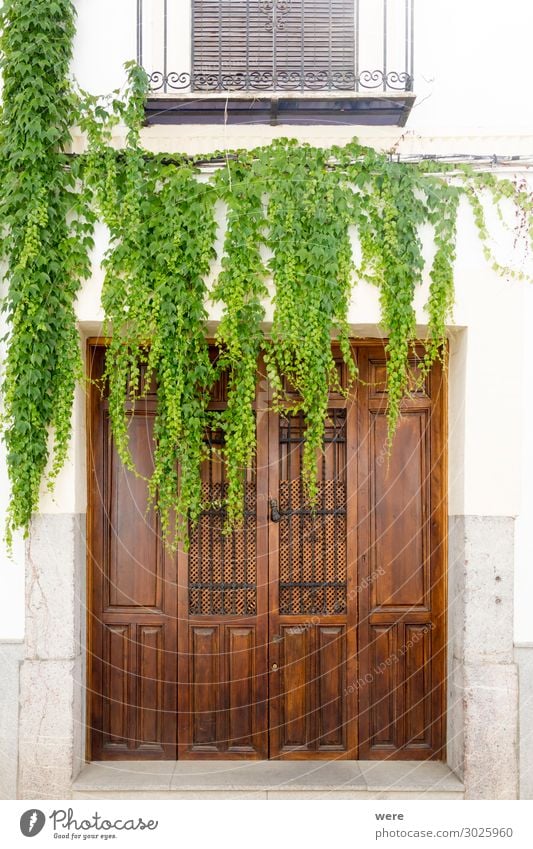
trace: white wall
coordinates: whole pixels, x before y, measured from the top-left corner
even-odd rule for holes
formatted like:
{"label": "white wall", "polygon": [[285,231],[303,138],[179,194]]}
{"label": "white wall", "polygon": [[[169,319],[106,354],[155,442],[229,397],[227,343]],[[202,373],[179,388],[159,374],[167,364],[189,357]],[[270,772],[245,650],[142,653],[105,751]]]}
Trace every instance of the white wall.
{"label": "white wall", "polygon": [[523,318],[527,329],[524,334],[520,361],[521,371],[521,402],[519,407],[521,423],[521,455],[519,459],[521,478],[520,505],[516,525],[515,613],[515,641],[520,644],[533,644],[533,618],[531,613],[533,598],[533,381],[532,377],[533,365],[533,334],[530,330],[533,326],[533,286],[528,286],[524,288]]}
{"label": "white wall", "polygon": [[[530,471],[533,467],[533,428],[528,427],[533,411],[530,371],[533,349],[529,331],[533,317],[533,293],[520,284],[501,279],[492,273],[483,259],[470,216],[463,209],[460,222],[455,319],[457,330],[453,331],[450,397],[450,512],[484,515],[518,515],[516,638],[522,641],[533,641],[533,620],[529,612],[533,589],[533,521],[533,488]],[[403,153],[468,153],[533,154],[533,106],[527,90],[530,68],[528,39],[533,28],[533,7],[525,0],[507,0],[504,7],[481,0],[434,0],[417,4],[415,74],[418,99],[406,129],[361,129],[359,135],[364,142],[386,149],[397,143]],[[136,0],[77,0],[78,24],[73,71],[81,86],[100,94],[123,84],[123,63],[136,55]],[[145,145],[154,150],[185,150],[194,152],[264,143],[275,136],[292,135],[322,144],[341,143],[353,136],[355,128],[175,127],[151,128],[144,132]],[[79,391],[74,414],[76,437],[71,450],[72,461],[60,476],[54,497],[44,496],[40,508],[45,512],[83,511],[85,502],[84,439],[84,396]],[[23,626],[22,546],[18,540],[15,552],[16,567],[7,566],[3,551],[0,578],[0,639],[20,637]],[[98,229],[94,279],[84,286],[77,305],[82,335],[93,334],[102,318],[98,297],[102,278],[99,262],[105,247],[105,230]],[[350,319],[359,332],[374,332],[379,318],[376,289],[362,284],[355,289]],[[183,68],[188,61],[189,0],[177,0],[182,11]],[[418,322],[424,324],[423,304],[426,292],[418,295]],[[501,234],[499,251],[509,252],[509,239]]]}
{"label": "white wall", "polygon": [[0,641],[22,639],[24,635],[24,547],[21,533],[15,535],[12,553],[8,552],[3,536],[5,518],[8,501],[8,482],[5,461],[5,447],[2,441],[0,445],[0,478],[1,482],[0,493]]}
{"label": "white wall", "polygon": [[[466,328],[468,353],[464,372],[452,367],[451,376],[464,382],[464,388],[454,396],[454,403],[450,407],[450,437],[457,457],[464,455],[464,463],[450,463],[449,513],[494,516],[519,514],[522,479],[522,418],[508,412],[520,406],[523,389],[524,302],[525,284],[500,277],[486,264],[469,207],[463,204],[459,215],[456,273],[456,302],[454,312],[454,328]],[[375,335],[380,332],[379,291],[369,283],[360,282],[354,289],[348,318],[355,335]],[[100,296],[102,280],[101,270],[97,269],[92,280],[83,287],[78,303],[78,315],[82,328],[94,333],[94,322],[102,319]],[[494,247],[497,257],[503,263],[513,261],[513,233],[502,228],[494,215],[487,212],[495,238]],[[427,319],[424,309],[428,294],[429,277],[426,273],[425,282],[416,295],[417,322],[422,331]],[[63,495],[56,498],[57,510],[67,509],[73,488],[66,471],[60,482]],[[98,234],[95,256],[101,257],[105,244],[105,235],[102,227]],[[214,322],[220,318],[220,306],[211,307],[210,317]],[[220,255],[212,270],[210,283],[220,270]],[[272,319],[270,304],[266,316],[267,323]],[[511,213],[507,223],[512,227],[514,219]],[[48,501],[42,508],[49,513]],[[152,147],[159,147],[152,137]],[[464,432],[458,433],[459,422]],[[452,336],[458,332],[451,326]],[[241,134],[241,140],[250,141]]]}
{"label": "white wall", "polygon": [[418,0],[416,4],[415,61],[415,91],[418,97],[407,127],[434,133],[485,129],[503,134],[524,131],[530,135],[533,131],[533,102],[527,90],[531,72],[531,34],[533,30],[533,5],[527,0],[506,0],[502,3],[495,0]]}
{"label": "white wall", "polygon": [[[21,639],[24,635],[24,622],[23,618],[24,602],[24,546],[21,532],[14,535],[12,552],[8,552],[4,538],[4,532],[9,495],[9,485],[6,466],[6,448],[4,442],[0,438],[0,641]],[[6,329],[4,315],[0,321],[0,336],[4,336]],[[0,346],[0,361],[3,365],[6,344],[2,342]],[[0,414],[4,411],[0,400]]]}
{"label": "white wall", "polygon": [[[533,29],[533,5],[527,0],[506,0],[505,4],[483,0],[415,0],[415,91],[418,97],[407,126],[411,130],[447,135],[482,129],[504,134],[533,131],[533,100],[529,95],[531,36]],[[136,57],[136,0],[76,0],[78,27],[73,72],[82,86],[96,93],[106,92],[123,83],[122,63]],[[188,70],[190,62],[190,0],[169,0],[169,45],[177,71]],[[154,39],[145,39],[145,64],[147,69],[162,68],[162,58],[159,50],[163,0],[143,0],[145,29],[153,23],[155,30]],[[361,17],[368,22],[373,8],[379,24],[381,4],[378,0],[361,0]],[[396,7],[403,7],[403,0],[389,0],[389,17],[394,20]]]}
{"label": "white wall", "polygon": [[125,62],[136,58],[136,0],[75,0],[74,5],[77,11],[77,33],[74,45],[74,57],[72,72],[81,87],[95,94],[105,94],[124,85],[124,73],[123,66]]}

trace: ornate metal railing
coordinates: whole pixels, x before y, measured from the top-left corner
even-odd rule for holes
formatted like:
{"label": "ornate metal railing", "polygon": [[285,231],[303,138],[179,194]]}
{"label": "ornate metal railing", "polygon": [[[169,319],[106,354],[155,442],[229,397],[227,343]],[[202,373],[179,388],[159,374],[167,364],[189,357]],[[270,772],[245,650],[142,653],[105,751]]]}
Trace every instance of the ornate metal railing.
{"label": "ornate metal railing", "polygon": [[152,92],[156,94],[236,92],[349,92],[382,91],[409,92],[413,90],[414,50],[414,0],[208,0],[137,0],[137,59],[149,74]]}

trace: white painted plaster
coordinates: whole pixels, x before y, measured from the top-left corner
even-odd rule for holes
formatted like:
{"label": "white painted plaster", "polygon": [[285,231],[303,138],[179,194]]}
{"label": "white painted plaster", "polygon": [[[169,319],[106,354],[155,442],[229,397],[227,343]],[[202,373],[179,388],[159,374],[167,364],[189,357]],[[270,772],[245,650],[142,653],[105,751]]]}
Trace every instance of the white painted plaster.
{"label": "white painted plaster", "polygon": [[415,87],[417,102],[408,123],[409,128],[439,132],[456,127],[472,131],[502,129],[511,132],[521,129],[530,134],[533,129],[533,103],[525,94],[523,81],[529,78],[531,55],[530,38],[533,27],[533,6],[526,0],[507,0],[504,5],[484,0],[433,0],[416,3],[415,64]]}
{"label": "white painted plaster", "polygon": [[123,85],[125,77],[123,64],[136,58],[136,0],[74,0],[77,13],[77,33],[74,45],[74,56],[72,64],[72,73],[81,87],[95,94],[106,94]]}
{"label": "white painted plaster", "polygon": [[533,382],[532,378],[533,356],[533,286],[524,287],[523,318],[526,329],[523,336],[520,360],[521,388],[521,400],[514,414],[519,419],[521,428],[521,454],[519,460],[521,495],[520,509],[516,524],[515,609],[515,642],[520,643],[533,643],[533,619],[531,615],[531,608],[533,597]]}
{"label": "white painted plaster", "polygon": [[[0,438],[0,640],[21,640],[24,636],[24,544],[21,533],[17,532],[14,536],[12,550],[8,551],[4,537],[4,531],[9,498],[9,484],[6,465],[6,445]],[[3,314],[0,320],[0,336],[4,336],[6,328]],[[4,363],[5,345],[2,341],[0,345],[0,363]],[[4,412],[2,398],[0,394],[0,413]]]}
{"label": "white painted plaster", "polygon": [[[508,413],[520,405],[523,389],[521,367],[524,332],[524,284],[501,277],[491,269],[484,258],[469,208],[465,203],[459,214],[454,323],[450,326],[452,355],[449,429],[453,458],[464,456],[464,463],[450,462],[450,510],[451,514],[494,515],[517,515],[520,511],[522,425],[520,417]],[[348,318],[355,335],[371,336],[380,333],[378,289],[367,282],[360,282],[354,289]],[[102,321],[100,294],[103,277],[101,269],[97,266],[93,278],[83,286],[78,303],[80,326],[88,333]],[[72,492],[79,491],[65,469],[53,502],[49,498],[40,508],[45,512],[67,512]],[[511,259],[513,235],[501,227],[493,214],[494,250],[501,262]],[[429,278],[427,273],[416,297],[417,323],[422,336],[427,319],[424,307],[428,296]],[[460,370],[456,369],[456,335],[464,327],[466,331],[466,351]],[[94,260],[98,263],[105,249],[105,229],[99,228]],[[220,305],[209,307],[209,320],[214,323],[221,318]],[[218,241],[219,256],[212,269],[210,280],[214,279],[220,267],[221,237]],[[265,321],[271,322],[272,313],[269,305]],[[218,209],[218,218],[222,227],[223,209]],[[515,219],[510,213],[507,222],[512,228]]]}
{"label": "white painted plaster", "polygon": [[[533,8],[527,0],[507,0],[505,8],[479,0],[432,0],[416,3],[415,34],[415,89],[417,101],[408,123],[408,128],[440,133],[457,127],[457,131],[501,130],[530,132],[533,126],[533,103],[524,93],[523,80],[530,77],[530,34],[533,28]],[[136,0],[76,0],[78,15],[78,31],[73,70],[81,85],[95,92],[105,92],[123,83],[122,64],[136,57]],[[168,70],[187,71],[190,67],[190,4],[188,0],[172,0],[168,4]],[[163,0],[144,0],[143,7],[145,37],[143,61],[148,70],[162,69],[163,65],[162,43]],[[360,20],[365,36],[361,44],[361,66],[379,67],[382,61],[380,40],[371,40],[372,21],[377,31],[381,31],[382,4],[372,0],[360,0]],[[390,30],[388,68],[400,67],[403,61],[403,38],[395,38],[395,32],[402,32],[403,0],[388,0]]]}
{"label": "white painted plaster", "polygon": [[[531,297],[521,284],[501,279],[486,267],[469,214],[463,209],[460,219],[457,270],[457,300],[451,337],[450,396],[450,513],[518,516],[517,602],[515,632],[517,639],[533,640],[533,621],[528,612],[533,590],[533,533],[532,529],[533,491],[529,469],[533,460],[533,439],[530,428],[531,396],[528,374],[520,365],[531,362],[532,345],[527,334],[533,312]],[[386,150],[397,141],[403,153],[472,153],[533,154],[533,104],[524,94],[523,81],[529,72],[529,46],[533,9],[525,0],[507,0],[504,14],[494,14],[483,0],[432,0],[431,4],[418,3],[415,64],[417,103],[406,128],[360,128],[360,140]],[[78,26],[72,70],[81,85],[94,92],[106,92],[124,83],[123,63],[136,56],[136,0],[77,0]],[[251,147],[288,134],[324,145],[345,142],[355,133],[353,127],[163,127],[145,129],[142,140],[152,150],[184,150],[198,152],[233,146]],[[52,496],[43,492],[41,511],[47,513],[82,512],[85,508],[84,424],[85,406],[82,390],[78,391],[73,415],[74,437],[69,459]],[[5,551],[1,549],[0,597],[5,600],[0,618],[0,636],[18,638],[23,632],[22,575],[22,544],[16,539],[14,566],[7,565]],[[77,305],[82,340],[98,331],[103,316],[99,302],[102,274],[100,263],[107,243],[104,227],[97,229],[93,279],[83,286]],[[360,334],[374,334],[379,320],[377,291],[366,283],[356,288],[349,316],[353,326]],[[188,0],[170,3],[174,17],[170,20],[183,68],[190,60],[190,21]],[[422,327],[426,322],[422,308],[428,285],[417,295],[417,320]],[[156,18],[159,0],[145,1],[145,21]],[[0,488],[0,524],[5,510],[7,486]],[[509,248],[501,236],[503,254]],[[211,320],[219,318],[213,310]]]}

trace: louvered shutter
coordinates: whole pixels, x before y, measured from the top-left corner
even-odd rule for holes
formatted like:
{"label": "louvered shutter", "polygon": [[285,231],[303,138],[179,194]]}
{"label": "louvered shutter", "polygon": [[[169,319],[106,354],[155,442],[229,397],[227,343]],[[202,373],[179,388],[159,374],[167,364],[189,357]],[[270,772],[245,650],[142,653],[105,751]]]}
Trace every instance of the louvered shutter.
{"label": "louvered shutter", "polygon": [[196,89],[317,89],[354,87],[354,0],[271,0],[193,0],[193,84]]}

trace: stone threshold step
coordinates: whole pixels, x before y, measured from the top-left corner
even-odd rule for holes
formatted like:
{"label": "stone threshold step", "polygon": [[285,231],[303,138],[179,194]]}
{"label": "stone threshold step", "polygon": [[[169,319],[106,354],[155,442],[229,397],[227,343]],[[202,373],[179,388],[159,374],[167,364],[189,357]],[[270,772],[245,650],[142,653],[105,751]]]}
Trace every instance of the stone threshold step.
{"label": "stone threshold step", "polygon": [[439,762],[364,761],[189,761],[113,762],[92,762],[84,767],[72,786],[72,799],[141,798],[164,799],[320,799],[464,799],[464,786],[448,766]]}

